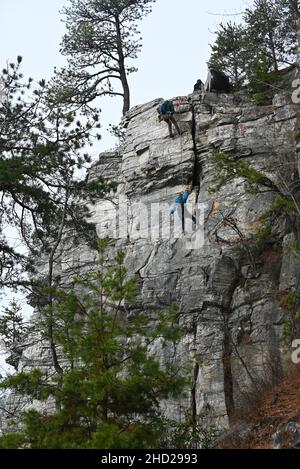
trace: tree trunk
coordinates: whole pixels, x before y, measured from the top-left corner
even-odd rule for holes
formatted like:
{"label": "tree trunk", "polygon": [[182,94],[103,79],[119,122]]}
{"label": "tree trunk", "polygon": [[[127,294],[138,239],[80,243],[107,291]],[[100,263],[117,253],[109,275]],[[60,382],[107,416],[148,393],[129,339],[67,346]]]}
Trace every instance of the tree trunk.
{"label": "tree trunk", "polygon": [[124,67],[123,72],[120,72],[121,77],[121,81],[123,89],[124,94],[123,99],[123,116],[129,111],[130,107],[130,91],[126,74],[125,68]]}
{"label": "tree trunk", "polygon": [[278,63],[276,53],[276,48],[274,42],[273,34],[270,30],[269,36],[271,51],[273,61],[274,71],[277,72],[278,70]]}
{"label": "tree trunk", "polygon": [[[50,348],[53,364],[55,370],[58,374],[62,374],[63,370],[60,365],[59,362],[57,354],[56,345],[53,338],[53,314],[52,310],[53,306],[53,298],[52,293],[49,293],[48,298],[48,305],[50,312],[50,318],[48,328],[48,332]],[[48,287],[51,288],[52,286],[53,260],[53,258],[50,257],[49,264]]]}
{"label": "tree trunk", "polygon": [[122,44],[122,38],[121,34],[120,21],[118,15],[115,15],[116,30],[117,36],[117,46],[119,62],[119,66],[120,80],[122,84],[123,92],[123,116],[129,111],[130,107],[130,92],[125,66],[125,61]]}
{"label": "tree trunk", "polygon": [[47,285],[50,290],[48,297],[48,305],[50,313],[50,321],[48,327],[48,331],[50,347],[53,363],[54,369],[59,375],[63,374],[63,370],[59,363],[57,352],[56,345],[54,341],[53,326],[53,295],[51,289],[53,286],[54,257],[63,237],[63,230],[64,230],[67,213],[67,210],[69,198],[69,192],[67,189],[65,200],[59,232],[57,236],[57,239],[49,255],[48,266],[48,285]]}

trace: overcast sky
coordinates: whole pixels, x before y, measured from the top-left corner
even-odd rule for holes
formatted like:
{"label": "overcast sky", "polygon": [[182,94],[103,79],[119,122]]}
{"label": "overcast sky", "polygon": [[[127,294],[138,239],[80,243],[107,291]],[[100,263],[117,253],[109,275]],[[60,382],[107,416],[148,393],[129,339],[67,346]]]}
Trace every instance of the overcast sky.
{"label": "overcast sky", "polygon": [[[226,14],[238,14],[250,4],[247,0],[227,0],[225,5],[224,0],[211,0],[207,2],[200,0],[157,0],[152,13],[142,21],[140,28],[143,39],[143,49],[135,63],[140,71],[130,76],[131,95],[132,105],[140,104],[159,97],[169,98],[189,94],[198,78],[206,79],[206,64],[210,54],[210,45],[214,40],[214,32],[220,22],[235,18],[239,22],[240,16],[229,18]],[[68,4],[68,0],[0,0],[0,66],[4,66],[7,60],[13,61],[20,54],[23,58],[23,73],[37,79],[52,77],[54,66],[61,67],[65,61],[59,52],[60,44],[65,28],[60,11],[63,6]],[[114,141],[106,131],[109,123],[119,123],[122,104],[120,98],[104,98],[99,104],[102,110],[102,130],[103,138],[100,146],[95,149],[94,158],[99,149],[104,151],[112,146]]]}
{"label": "overcast sky", "polygon": [[[157,0],[150,15],[142,21],[140,28],[143,39],[143,48],[135,65],[139,68],[138,72],[130,76],[131,106],[141,104],[159,97],[170,98],[191,93],[195,82],[200,78],[204,81],[206,77],[206,64],[210,55],[210,46],[214,40],[214,33],[219,23],[233,19],[237,21],[241,19],[240,13],[252,2],[245,0],[226,0],[226,7],[224,0],[210,0],[206,2],[202,0]],[[60,44],[65,28],[60,11],[63,6],[67,4],[69,0],[0,0],[0,65],[3,69],[7,61],[15,61],[18,54],[23,57],[23,72],[26,77],[32,76],[35,80],[48,79],[53,76],[54,67],[60,68],[65,62],[65,58],[59,54]],[[116,98],[105,98],[98,103],[102,110],[102,141],[92,150],[94,159],[98,158],[98,153],[114,146],[115,141],[106,130],[109,123],[116,124],[120,121],[122,104],[121,100]],[[10,299],[10,294],[2,296],[1,305],[6,305]],[[232,18],[229,14],[237,15]]]}

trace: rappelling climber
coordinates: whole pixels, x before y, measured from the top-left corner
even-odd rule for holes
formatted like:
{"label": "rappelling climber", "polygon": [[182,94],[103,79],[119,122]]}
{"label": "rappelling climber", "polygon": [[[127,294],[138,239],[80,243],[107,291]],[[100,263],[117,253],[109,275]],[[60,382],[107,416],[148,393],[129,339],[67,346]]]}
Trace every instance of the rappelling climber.
{"label": "rappelling climber", "polygon": [[170,137],[172,138],[174,137],[172,129],[172,123],[174,126],[178,134],[181,135],[181,132],[176,120],[174,116],[175,111],[174,106],[172,101],[164,100],[158,105],[157,111],[159,114],[158,118],[160,123],[163,120],[168,123]]}
{"label": "rappelling climber", "polygon": [[[185,204],[186,204],[191,193],[191,189],[187,188],[184,192],[181,192],[177,193],[177,196],[170,211],[170,215],[174,214],[177,208],[178,204],[180,204],[181,208],[182,226],[182,230],[184,234],[185,232]],[[195,225],[196,223],[196,219],[194,215],[192,215],[192,220]]]}

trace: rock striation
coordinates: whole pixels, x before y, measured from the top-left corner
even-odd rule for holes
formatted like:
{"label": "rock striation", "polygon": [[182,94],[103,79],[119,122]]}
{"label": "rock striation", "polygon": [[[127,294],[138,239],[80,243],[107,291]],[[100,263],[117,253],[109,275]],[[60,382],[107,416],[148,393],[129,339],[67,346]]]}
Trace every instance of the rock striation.
{"label": "rock striation", "polygon": [[[267,380],[284,372],[285,360],[280,340],[284,321],[284,313],[277,300],[278,291],[293,287],[297,280],[297,264],[292,254],[282,248],[293,241],[292,231],[283,223],[275,223],[272,229],[281,244],[277,250],[271,244],[258,254],[253,251],[262,216],[266,214],[274,199],[274,194],[267,192],[256,195],[248,194],[243,180],[235,178],[212,194],[215,173],[211,156],[213,152],[224,152],[235,158],[242,158],[272,177],[276,168],[283,168],[288,176],[295,153],[295,144],[292,137],[298,123],[295,107],[291,101],[291,91],[279,90],[269,106],[257,106],[243,93],[221,94],[207,93],[204,97],[197,91],[187,97],[177,98],[177,118],[182,134],[170,139],[166,122],[158,123],[156,109],[160,99],[132,108],[125,118],[126,134],[125,141],[119,149],[101,155],[89,174],[90,180],[100,175],[119,182],[117,193],[108,200],[97,200],[91,208],[92,218],[99,236],[111,238],[107,259],[112,258],[116,249],[122,248],[126,253],[126,264],[129,274],[136,274],[139,280],[139,299],[130,314],[146,311],[154,320],[159,311],[176,302],[180,307],[180,323],[184,334],[175,352],[163,350],[156,344],[156,350],[163,360],[167,353],[175,353],[178,363],[191,363],[192,385],[186,397],[180,402],[163,402],[169,414],[179,419],[189,410],[195,415],[205,415],[209,424],[227,427],[235,408],[242,404],[247,392]],[[170,208],[178,192],[183,190],[192,185],[192,199],[197,206],[197,226],[190,225],[190,232],[182,234],[180,214],[171,219]],[[62,278],[70,279],[74,272],[92,269],[96,261],[96,253],[84,245],[80,245],[63,258],[59,268]],[[34,366],[50,367],[49,353],[45,344],[38,339],[36,330],[35,336],[26,338],[17,369],[27,370]]]}

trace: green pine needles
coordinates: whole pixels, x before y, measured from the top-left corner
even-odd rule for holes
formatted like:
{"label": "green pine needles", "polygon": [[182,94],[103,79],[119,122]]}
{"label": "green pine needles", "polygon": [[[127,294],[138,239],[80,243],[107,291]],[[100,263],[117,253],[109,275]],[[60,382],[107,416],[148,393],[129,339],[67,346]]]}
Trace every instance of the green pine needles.
{"label": "green pine needles", "polygon": [[[70,291],[52,290],[53,301],[43,312],[40,325],[44,339],[50,339],[57,349],[61,371],[50,370],[46,373],[37,368],[28,373],[18,373],[7,378],[1,383],[1,389],[12,389],[19,394],[41,403],[52,404],[53,412],[43,412],[31,407],[22,414],[19,423],[19,431],[0,437],[0,448],[156,448],[166,445],[179,444],[183,447],[189,444],[187,440],[191,435],[201,437],[201,432],[187,420],[184,425],[195,429],[183,432],[179,424],[166,418],[161,411],[160,403],[167,398],[180,398],[187,383],[188,368],[180,367],[173,358],[161,363],[155,352],[158,345],[166,351],[176,345],[181,336],[178,320],[178,307],[172,306],[168,312],[162,313],[151,322],[145,314],[127,314],[135,300],[137,290],[136,279],[128,277],[124,262],[124,252],[118,252],[113,266],[106,266],[105,241],[99,241],[99,269],[76,278]],[[205,431],[205,443],[209,432]]]}

